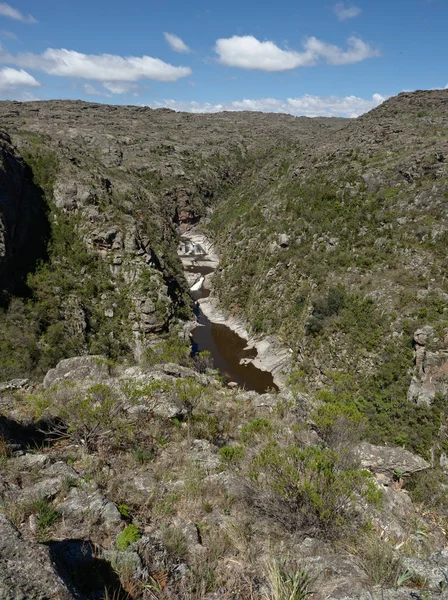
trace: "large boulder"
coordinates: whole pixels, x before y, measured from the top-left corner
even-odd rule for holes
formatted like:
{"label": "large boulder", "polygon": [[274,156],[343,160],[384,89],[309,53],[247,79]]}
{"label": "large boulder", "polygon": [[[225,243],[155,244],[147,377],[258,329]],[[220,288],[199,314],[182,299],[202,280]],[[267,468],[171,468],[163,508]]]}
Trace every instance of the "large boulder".
{"label": "large boulder", "polygon": [[49,388],[68,380],[72,381],[88,379],[95,380],[101,380],[109,376],[109,366],[105,357],[98,355],[88,355],[86,356],[74,357],[60,361],[55,368],[47,372],[43,384],[45,388]]}
{"label": "large boulder", "polygon": [[429,463],[421,457],[410,452],[402,448],[381,446],[377,446],[364,442],[356,446],[353,451],[354,455],[359,461],[361,467],[369,470],[374,473],[387,475],[392,478],[395,474],[399,473],[403,476],[407,476],[430,467]]}
{"label": "large boulder", "polygon": [[49,548],[44,545],[34,543],[29,540],[25,540],[4,515],[0,515],[0,600],[73,600],[78,597],[71,592],[57,572],[55,565],[51,559]]}

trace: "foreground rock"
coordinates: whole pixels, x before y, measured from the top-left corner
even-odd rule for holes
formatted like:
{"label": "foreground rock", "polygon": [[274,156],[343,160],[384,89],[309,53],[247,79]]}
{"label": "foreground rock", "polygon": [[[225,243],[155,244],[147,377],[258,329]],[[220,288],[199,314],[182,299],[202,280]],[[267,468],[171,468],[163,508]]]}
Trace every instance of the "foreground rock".
{"label": "foreground rock", "polygon": [[50,557],[49,547],[24,539],[21,535],[5,517],[0,514],[0,599],[8,600],[78,600],[79,596],[72,593],[58,574],[54,563]]}

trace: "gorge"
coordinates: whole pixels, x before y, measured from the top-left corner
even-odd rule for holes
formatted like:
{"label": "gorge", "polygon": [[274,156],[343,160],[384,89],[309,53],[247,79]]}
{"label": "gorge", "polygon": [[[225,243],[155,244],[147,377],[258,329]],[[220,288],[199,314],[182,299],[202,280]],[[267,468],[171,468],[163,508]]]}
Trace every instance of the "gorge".
{"label": "gorge", "polygon": [[320,600],[437,600],[446,596],[448,483],[448,286],[446,275],[448,168],[448,90],[403,93],[357,119],[315,118],[248,112],[197,115],[138,106],[112,106],[76,101],[0,102],[0,598],[40,600],[285,600],[274,595],[275,581],[300,583],[304,595]]}

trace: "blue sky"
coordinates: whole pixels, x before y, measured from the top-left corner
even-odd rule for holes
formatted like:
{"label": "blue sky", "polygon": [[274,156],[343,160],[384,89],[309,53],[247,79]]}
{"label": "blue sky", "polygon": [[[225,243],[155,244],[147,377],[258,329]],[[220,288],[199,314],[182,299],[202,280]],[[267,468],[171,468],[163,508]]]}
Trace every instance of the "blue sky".
{"label": "blue sky", "polygon": [[358,0],[344,2],[328,0],[278,0],[274,3],[246,0],[213,3],[200,0],[119,1],[115,0],[15,0],[10,3],[0,2],[0,98],[17,100],[67,98],[119,104],[162,106],[198,112],[222,110],[264,110],[311,116],[320,115],[355,116],[377,105],[385,98],[405,90],[443,88],[448,84],[447,57],[448,0]]}

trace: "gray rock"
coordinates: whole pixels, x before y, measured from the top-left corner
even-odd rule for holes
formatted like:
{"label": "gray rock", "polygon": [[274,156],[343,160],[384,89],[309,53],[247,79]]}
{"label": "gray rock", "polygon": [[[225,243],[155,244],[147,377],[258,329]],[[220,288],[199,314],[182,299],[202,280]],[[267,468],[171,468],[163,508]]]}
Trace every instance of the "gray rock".
{"label": "gray rock", "polygon": [[48,455],[44,454],[33,454],[29,453],[12,459],[14,467],[20,470],[25,470],[29,471],[35,468],[40,469],[49,463],[50,460]]}
{"label": "gray rock", "polygon": [[61,383],[67,380],[83,380],[87,378],[95,380],[103,379],[109,375],[109,367],[105,357],[98,355],[89,355],[66,359],[59,362],[57,366],[46,374],[43,384],[45,388],[49,388],[53,386]]}
{"label": "gray rock", "polygon": [[431,341],[434,336],[434,327],[427,325],[415,331],[414,336],[414,341],[418,344],[422,346],[426,345],[427,343]]}
{"label": "gray rock", "polygon": [[60,492],[68,480],[79,480],[80,478],[73,468],[68,465],[64,462],[60,461],[44,469],[39,473],[40,481],[29,487],[25,488],[24,492],[27,497],[34,498],[52,498]]}
{"label": "gray rock", "polygon": [[29,379],[14,379],[4,383],[0,383],[0,393],[7,391],[15,391],[13,390],[21,389],[27,386],[29,382]]}
{"label": "gray rock", "polygon": [[278,245],[284,248],[288,247],[290,243],[290,236],[286,234],[279,234],[278,239]]}
{"label": "gray rock", "polygon": [[[89,517],[94,519],[95,522],[99,521],[104,529],[107,533],[116,532],[120,529],[122,521],[120,513],[116,505],[105,498],[98,490],[95,485],[85,485],[81,488],[77,487],[71,489],[65,501],[58,506],[59,509],[66,519],[70,519],[75,522],[80,522],[80,527],[89,528]],[[80,530],[76,529],[75,533],[80,534]]]}
{"label": "gray rock", "polygon": [[429,463],[421,457],[401,448],[377,446],[364,442],[355,447],[353,451],[354,455],[359,461],[361,467],[376,473],[383,473],[392,478],[395,472],[399,472],[403,475],[408,475],[426,469],[430,467]]}
{"label": "gray rock", "polygon": [[25,540],[7,519],[0,513],[0,600],[73,600],[78,597],[72,593],[58,574],[54,564],[50,557],[49,549],[46,545],[37,544],[29,540]]}

